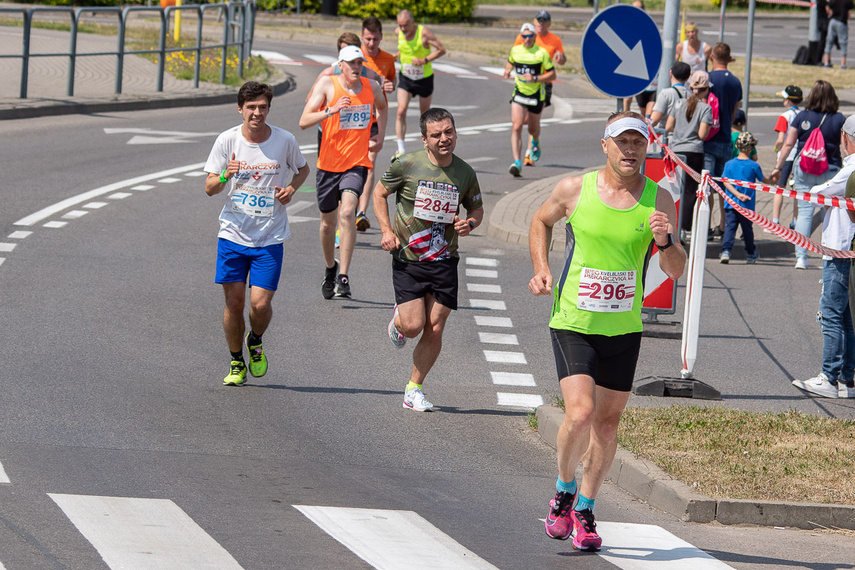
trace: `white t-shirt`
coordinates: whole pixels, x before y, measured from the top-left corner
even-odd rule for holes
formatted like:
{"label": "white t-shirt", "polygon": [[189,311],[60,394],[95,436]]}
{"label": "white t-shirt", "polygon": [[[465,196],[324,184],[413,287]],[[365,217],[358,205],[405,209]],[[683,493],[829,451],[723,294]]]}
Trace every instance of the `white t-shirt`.
{"label": "white t-shirt", "polygon": [[698,52],[694,55],[689,53],[688,44],[689,40],[685,40],[682,44],[681,60],[689,65],[692,73],[699,70],[704,71],[706,70],[706,61],[705,52],[707,44],[702,41]]}
{"label": "white t-shirt", "polygon": [[290,235],[286,206],[276,200],[274,186],[287,187],[291,175],[307,164],[293,135],[286,130],[270,125],[271,133],[267,140],[259,144],[249,142],[241,135],[241,124],[220,134],[214,144],[204,169],[208,173],[220,174],[227,167],[233,152],[241,163],[241,169],[227,184],[226,202],[219,218],[220,226],[218,237],[249,247],[263,247],[284,242]]}

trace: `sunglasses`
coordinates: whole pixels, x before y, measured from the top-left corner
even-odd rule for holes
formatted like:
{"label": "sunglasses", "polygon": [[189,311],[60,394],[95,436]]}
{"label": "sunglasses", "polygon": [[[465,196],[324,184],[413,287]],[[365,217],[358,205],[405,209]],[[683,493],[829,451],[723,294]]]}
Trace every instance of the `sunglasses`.
{"label": "sunglasses", "polygon": [[524,39],[529,39],[534,37],[534,34],[526,34],[521,36]]}

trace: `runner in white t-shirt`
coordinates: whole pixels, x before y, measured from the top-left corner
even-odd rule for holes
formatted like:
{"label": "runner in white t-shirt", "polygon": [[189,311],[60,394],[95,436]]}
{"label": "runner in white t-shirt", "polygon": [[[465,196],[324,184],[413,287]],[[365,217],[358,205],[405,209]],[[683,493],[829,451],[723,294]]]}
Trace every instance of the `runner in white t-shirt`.
{"label": "runner in white t-shirt", "polygon": [[[217,268],[215,282],[222,284],[225,294],[223,325],[231,356],[230,371],[223,381],[227,385],[242,385],[246,379],[247,366],[243,358],[243,343],[247,346],[250,358],[249,371],[255,377],[264,376],[269,365],[262,347],[262,337],[272,318],[272,299],[277,288],[282,266],[283,242],[290,236],[286,207],[295,192],[306,180],[310,169],[293,135],[287,131],[265,124],[273,94],[268,85],[251,81],[244,84],[238,92],[238,109],[243,119],[243,123],[220,134],[214,144],[204,169],[208,174],[204,190],[211,197],[228,188],[226,202],[220,215]],[[244,307],[248,277],[250,288],[250,332],[245,336]],[[289,184],[288,176],[294,173]]]}

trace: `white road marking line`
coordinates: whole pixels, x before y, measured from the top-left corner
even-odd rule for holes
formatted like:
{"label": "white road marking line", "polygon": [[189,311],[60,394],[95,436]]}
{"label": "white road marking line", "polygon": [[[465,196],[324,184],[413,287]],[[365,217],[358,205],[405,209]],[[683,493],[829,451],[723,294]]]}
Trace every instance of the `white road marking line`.
{"label": "white road marking line", "polygon": [[297,223],[313,221],[319,221],[320,219],[319,217],[301,216],[290,216],[290,214],[288,218],[290,223]]}
{"label": "white road marking line", "polygon": [[107,203],[98,201],[96,202],[91,202],[83,205],[84,208],[93,209],[99,209],[107,205]]}
{"label": "white road marking line", "polygon": [[0,242],[0,252],[12,252],[15,248],[17,244],[11,243],[4,243]]}
{"label": "white road marking line", "polygon": [[142,184],[144,185],[138,185],[131,188],[131,190],[142,191],[146,191],[152,189],[153,189],[157,186],[152,185],[148,185]]}
{"label": "white road marking line", "polygon": [[465,162],[469,163],[469,164],[481,162],[492,161],[496,160],[496,157],[475,157],[477,158],[465,159]]}
{"label": "white road marking line", "polygon": [[691,568],[693,570],[724,570],[733,568],[718,560],[662,528],[654,525],[607,522],[597,521],[597,531],[604,539],[603,549],[597,554],[620,569],[627,570],[663,570]]}
{"label": "white road marking line", "polygon": [[492,248],[485,248],[479,251],[482,255],[497,256],[501,256],[505,254],[504,250]]}
{"label": "white road marking line", "polygon": [[69,222],[61,221],[51,221],[44,224],[43,223],[43,227],[52,228],[61,228],[67,225],[68,223]]}
{"label": "white road marking line", "polygon": [[[2,463],[0,463],[0,483],[6,484],[10,484],[11,482],[7,474],[6,473]],[[2,565],[0,565],[0,568],[2,568]]]}
{"label": "white road marking line", "polygon": [[158,180],[158,182],[161,183],[169,184],[181,181],[181,179],[180,178],[170,177],[169,177]]}
{"label": "white road marking line", "polygon": [[501,285],[486,284],[472,283],[467,283],[467,290],[471,292],[485,293],[489,293],[502,294]]}
{"label": "white road marking line", "polygon": [[456,75],[456,77],[466,79],[487,80],[488,78],[484,76],[480,75],[462,74],[458,74],[460,75]]}
{"label": "white road marking line", "polygon": [[[493,127],[486,130],[489,132],[505,132],[507,131],[511,128],[509,126],[507,127]],[[479,134],[477,133],[469,133],[472,134]]]}
{"label": "white road marking line", "polygon": [[519,344],[516,334],[510,334],[486,332],[479,332],[479,339],[481,343],[488,344],[517,345]]}
{"label": "white road marking line", "polygon": [[506,310],[506,305],[504,301],[496,300],[470,299],[470,307],[475,309],[496,310]]}
{"label": "white road marking line", "polygon": [[528,364],[524,354],[525,353],[517,352],[484,350],[483,352],[485,356],[486,361],[489,362],[509,364]]}
{"label": "white road marking line", "polygon": [[473,73],[471,70],[451,64],[447,63],[439,63],[433,62],[432,65],[433,69],[446,73],[455,74],[472,75]]}
{"label": "white road marking line", "polygon": [[0,265],[1,265],[5,262],[6,258],[0,257]]}
{"label": "white road marking line", "polygon": [[466,277],[492,278],[497,278],[499,273],[495,270],[484,270],[480,269],[466,268],[465,273]]}
{"label": "white road marking line", "polygon": [[488,326],[509,328],[513,327],[512,320],[506,317],[496,317],[475,315],[475,321],[477,326]]}
{"label": "white road marking line", "polygon": [[504,75],[505,67],[485,66],[479,66],[480,69],[489,73],[500,76]]}
{"label": "white road marking line", "polygon": [[469,265],[485,267],[498,267],[498,260],[490,258],[472,257],[466,257],[466,265]]}
{"label": "white road marking line", "polygon": [[415,570],[497,570],[494,566],[467,549],[416,513],[409,511],[293,505],[305,516],[324,531],[370,565],[379,570],[388,570],[404,568]]}
{"label": "white road marking line", "polygon": [[490,372],[493,384],[500,385],[526,387],[533,387],[537,385],[532,374],[524,373],[498,372],[492,371]]}
{"label": "white road marking line", "polygon": [[331,65],[337,62],[337,57],[327,55],[315,54],[304,54],[304,58],[305,57],[315,62],[327,65]]}
{"label": "white road marking line", "polygon": [[33,233],[32,231],[15,231],[13,232],[7,236],[10,239],[23,239],[27,237]]}
{"label": "white road marking line", "polygon": [[89,212],[81,210],[72,210],[60,216],[64,219],[69,219],[71,220],[80,218],[88,214]]}
{"label": "white road marking line", "polygon": [[293,61],[293,59],[288,56],[278,52],[262,50],[251,50],[251,55],[256,56],[261,56],[270,63],[288,65],[295,65],[299,66],[303,64]]}
{"label": "white road marking line", "polygon": [[527,408],[536,408],[545,404],[541,395],[522,394],[497,392],[497,401],[498,405],[503,406]]}
{"label": "white road marking line", "polygon": [[115,191],[151,180],[158,179],[192,170],[197,170],[205,166],[203,162],[140,176],[97,188],[66,199],[49,206],[15,222],[15,226],[32,226],[44,220],[57,213],[77,205],[90,201],[95,198]]}
{"label": "white road marking line", "polygon": [[183,510],[170,500],[57,494],[48,494],[82,534],[95,548],[110,568],[162,569],[215,568],[223,570],[242,568],[235,559],[188,516]]}
{"label": "white road marking line", "polygon": [[192,177],[198,177],[207,176],[208,174],[207,172],[203,171],[196,171],[192,172],[188,172],[184,174],[185,176]]}
{"label": "white road marking line", "polygon": [[123,192],[116,192],[106,197],[114,200],[118,200],[126,198],[133,195],[131,193]]}

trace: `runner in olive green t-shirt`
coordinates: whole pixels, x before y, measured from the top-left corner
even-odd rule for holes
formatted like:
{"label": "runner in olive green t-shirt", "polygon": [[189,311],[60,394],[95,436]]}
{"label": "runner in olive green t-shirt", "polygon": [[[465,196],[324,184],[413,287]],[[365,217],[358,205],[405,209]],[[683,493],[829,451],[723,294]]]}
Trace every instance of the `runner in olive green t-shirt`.
{"label": "runner in olive green t-shirt", "polygon": [[[458,265],[457,236],[466,236],[482,222],[484,212],[479,183],[473,169],[453,153],[458,138],[453,117],[446,109],[434,108],[422,114],[420,121],[424,150],[396,157],[374,190],[374,209],[382,235],[381,247],[394,255],[392,275],[396,299],[393,317],[386,329],[395,348],[403,348],[407,338],[421,337],[413,353],[413,365],[410,380],[405,390],[403,406],[418,411],[431,411],[433,406],[422,393],[422,383],[439,355],[445,323],[451,311],[457,309]],[[396,193],[396,206],[393,224],[390,220],[387,198]],[[460,217],[460,205],[466,210],[466,218]]]}

